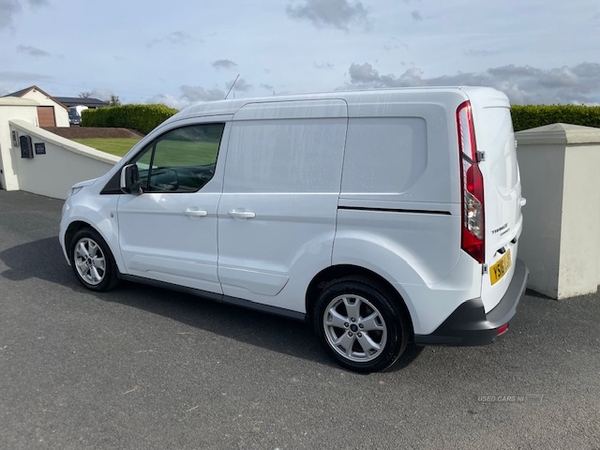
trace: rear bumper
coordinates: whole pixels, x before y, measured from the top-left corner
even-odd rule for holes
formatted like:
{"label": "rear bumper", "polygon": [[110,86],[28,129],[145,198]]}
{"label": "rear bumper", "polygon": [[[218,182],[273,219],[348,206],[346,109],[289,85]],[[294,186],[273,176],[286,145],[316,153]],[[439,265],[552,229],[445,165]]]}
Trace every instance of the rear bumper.
{"label": "rear bumper", "polygon": [[519,302],[525,293],[529,271],[526,266],[521,260],[517,260],[513,277],[505,294],[496,307],[486,314],[481,298],[471,299],[461,305],[432,333],[428,335],[415,335],[414,340],[415,344],[424,345],[437,345],[470,346],[484,345],[494,342],[498,337],[498,330],[509,322],[515,314]]}

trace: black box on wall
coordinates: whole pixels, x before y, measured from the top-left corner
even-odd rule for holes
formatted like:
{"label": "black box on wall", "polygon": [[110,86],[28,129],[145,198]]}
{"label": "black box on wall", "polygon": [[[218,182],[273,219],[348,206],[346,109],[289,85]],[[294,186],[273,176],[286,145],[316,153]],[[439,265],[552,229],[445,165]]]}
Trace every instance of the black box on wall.
{"label": "black box on wall", "polygon": [[39,155],[44,154],[46,154],[45,143],[35,143],[34,146],[35,150],[35,154]]}
{"label": "black box on wall", "polygon": [[31,137],[27,135],[23,135],[25,136],[20,136],[19,139],[21,150],[21,158],[33,158],[34,156],[32,141]]}

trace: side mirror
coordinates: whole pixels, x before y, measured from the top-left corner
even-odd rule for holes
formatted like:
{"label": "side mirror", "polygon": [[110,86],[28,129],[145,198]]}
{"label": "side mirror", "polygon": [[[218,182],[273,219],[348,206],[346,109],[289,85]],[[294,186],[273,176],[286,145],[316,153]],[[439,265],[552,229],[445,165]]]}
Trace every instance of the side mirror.
{"label": "side mirror", "polygon": [[138,166],[134,164],[130,164],[123,167],[121,171],[120,188],[122,192],[130,194],[142,194],[142,190],[140,182]]}

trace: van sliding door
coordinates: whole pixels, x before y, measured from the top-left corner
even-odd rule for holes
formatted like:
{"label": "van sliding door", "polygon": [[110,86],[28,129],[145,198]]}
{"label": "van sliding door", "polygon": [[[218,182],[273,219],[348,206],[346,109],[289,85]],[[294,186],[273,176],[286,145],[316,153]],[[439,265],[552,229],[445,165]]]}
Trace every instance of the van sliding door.
{"label": "van sliding door", "polygon": [[304,311],[304,297],[297,294],[304,289],[317,270],[331,265],[331,260],[347,123],[347,107],[344,101],[335,99],[319,100],[272,102],[246,105],[234,115],[228,148],[224,184],[218,212],[218,273],[224,294],[268,305],[299,311]]}

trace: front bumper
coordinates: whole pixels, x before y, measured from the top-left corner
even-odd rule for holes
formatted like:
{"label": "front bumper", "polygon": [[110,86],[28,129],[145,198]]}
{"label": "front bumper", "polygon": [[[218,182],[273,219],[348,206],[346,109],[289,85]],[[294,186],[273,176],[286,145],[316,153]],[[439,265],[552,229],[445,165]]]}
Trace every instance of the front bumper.
{"label": "front bumper", "polygon": [[432,333],[428,335],[415,335],[414,344],[426,345],[476,346],[490,344],[498,338],[498,329],[509,322],[515,314],[519,302],[525,293],[529,272],[524,262],[518,259],[516,263],[515,271],[510,284],[504,296],[496,306],[486,314],[481,298],[471,299],[461,305]]}

